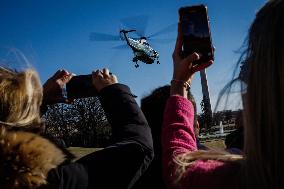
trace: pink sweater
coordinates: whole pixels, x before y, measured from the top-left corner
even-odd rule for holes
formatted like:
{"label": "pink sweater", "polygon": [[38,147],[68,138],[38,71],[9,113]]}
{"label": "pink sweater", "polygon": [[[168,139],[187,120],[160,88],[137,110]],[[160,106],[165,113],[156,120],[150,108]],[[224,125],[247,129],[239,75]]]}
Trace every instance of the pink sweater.
{"label": "pink sweater", "polygon": [[168,99],[164,115],[164,119],[162,135],[164,177],[168,188],[203,189],[216,189],[230,188],[237,183],[235,178],[237,173],[239,170],[239,165],[232,163],[225,163],[220,161],[208,160],[209,161],[199,160],[190,165],[187,169],[178,183],[175,183],[178,176],[176,172],[178,165],[173,161],[173,157],[179,154],[197,150],[196,140],[193,127],[194,111],[192,103],[185,98],[178,96],[172,96]]}

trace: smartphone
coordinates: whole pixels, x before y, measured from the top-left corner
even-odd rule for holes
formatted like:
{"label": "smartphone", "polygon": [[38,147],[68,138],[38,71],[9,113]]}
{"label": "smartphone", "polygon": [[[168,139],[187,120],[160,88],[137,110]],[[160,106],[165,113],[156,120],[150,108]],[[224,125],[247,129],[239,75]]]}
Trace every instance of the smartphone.
{"label": "smartphone", "polygon": [[79,75],[77,76],[73,76],[72,78],[66,85],[67,98],[70,99],[84,98],[96,96],[97,95],[97,91],[92,83],[92,75]]}
{"label": "smartphone", "polygon": [[210,60],[214,60],[214,49],[212,44],[210,28],[209,24],[209,20],[207,12],[207,7],[204,5],[195,5],[197,6],[181,7],[179,10],[179,17],[182,29],[183,37],[183,56],[185,57],[195,52],[202,56],[200,58],[198,61],[193,62],[193,64],[199,64],[207,62]]}

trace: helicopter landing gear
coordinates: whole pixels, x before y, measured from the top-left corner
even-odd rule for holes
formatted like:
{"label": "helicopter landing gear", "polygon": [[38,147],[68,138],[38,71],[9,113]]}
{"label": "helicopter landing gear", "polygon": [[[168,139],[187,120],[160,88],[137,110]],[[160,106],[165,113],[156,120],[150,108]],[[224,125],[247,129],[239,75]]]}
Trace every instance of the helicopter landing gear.
{"label": "helicopter landing gear", "polygon": [[157,60],[157,64],[160,64],[160,62],[161,61]]}
{"label": "helicopter landing gear", "polygon": [[138,68],[139,67],[138,63],[138,59],[135,57],[134,56],[133,61],[135,64],[135,68]]}

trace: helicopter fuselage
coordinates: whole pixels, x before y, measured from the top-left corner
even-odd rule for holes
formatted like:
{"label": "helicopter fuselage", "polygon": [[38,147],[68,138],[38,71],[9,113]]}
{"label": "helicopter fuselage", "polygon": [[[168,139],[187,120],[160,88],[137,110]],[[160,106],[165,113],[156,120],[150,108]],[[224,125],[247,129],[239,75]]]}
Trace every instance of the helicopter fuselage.
{"label": "helicopter fuselage", "polygon": [[122,39],[126,41],[129,47],[133,50],[134,54],[133,62],[141,61],[147,64],[153,64],[156,59],[157,61],[159,57],[159,53],[152,48],[147,42],[145,37],[141,37],[141,38],[137,40],[130,37],[126,34],[129,32],[135,31],[136,30],[124,31],[126,30],[122,30],[119,32],[123,34],[123,38]]}

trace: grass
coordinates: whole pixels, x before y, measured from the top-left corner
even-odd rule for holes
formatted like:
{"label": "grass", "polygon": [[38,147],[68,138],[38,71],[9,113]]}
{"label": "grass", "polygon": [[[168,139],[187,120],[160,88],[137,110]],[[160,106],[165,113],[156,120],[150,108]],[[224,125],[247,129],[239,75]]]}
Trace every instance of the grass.
{"label": "grass", "polygon": [[76,159],[78,159],[91,153],[102,149],[103,148],[92,148],[76,147],[70,147],[66,149],[71,152],[71,153],[75,155]]}
{"label": "grass", "polygon": [[[67,148],[71,153],[75,155],[76,159],[78,159],[91,153],[103,149],[101,148],[92,148],[74,147],[70,147],[68,148]],[[215,139],[211,140],[203,141],[201,143],[210,148],[210,149],[219,150],[225,149],[225,147],[224,140],[220,139]]]}
{"label": "grass", "polygon": [[226,147],[223,139],[214,139],[210,140],[202,141],[201,143],[208,147],[208,148],[216,150],[222,150],[226,148],[224,147]]}

